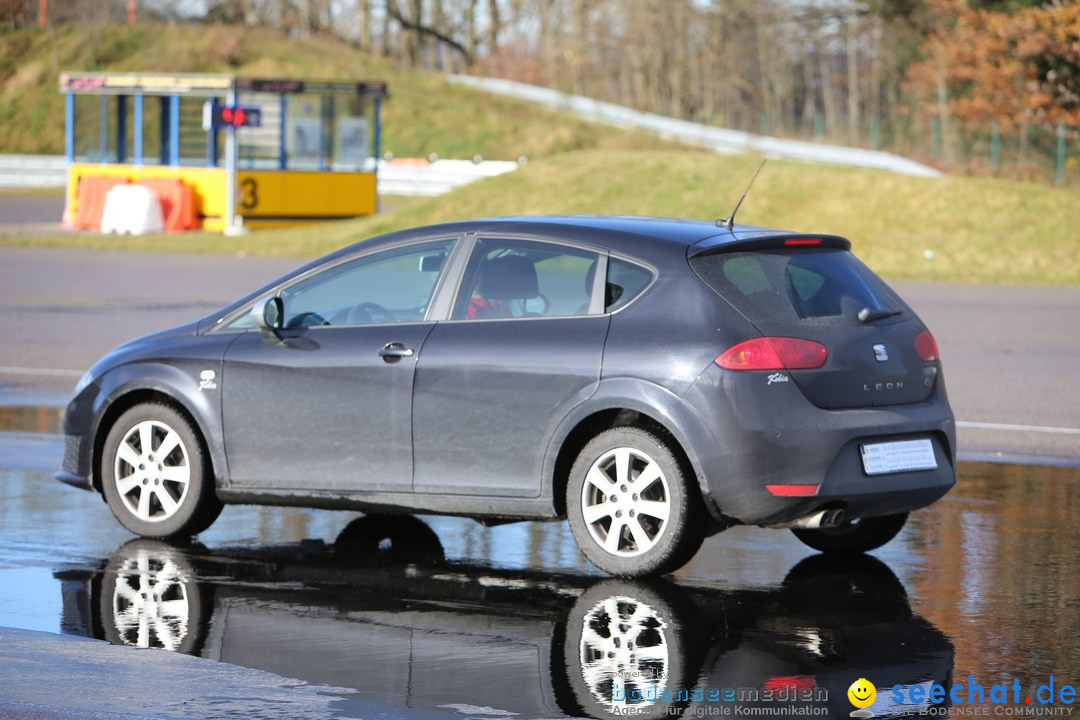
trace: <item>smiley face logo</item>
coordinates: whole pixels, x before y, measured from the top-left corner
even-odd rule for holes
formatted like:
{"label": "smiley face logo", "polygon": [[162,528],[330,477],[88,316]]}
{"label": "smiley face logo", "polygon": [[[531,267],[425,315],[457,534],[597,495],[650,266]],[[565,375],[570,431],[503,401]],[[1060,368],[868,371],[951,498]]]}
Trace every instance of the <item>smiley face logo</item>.
{"label": "smiley face logo", "polygon": [[866,708],[874,703],[876,696],[876,689],[874,685],[864,678],[858,678],[849,688],[847,694],[850,702],[857,708]]}

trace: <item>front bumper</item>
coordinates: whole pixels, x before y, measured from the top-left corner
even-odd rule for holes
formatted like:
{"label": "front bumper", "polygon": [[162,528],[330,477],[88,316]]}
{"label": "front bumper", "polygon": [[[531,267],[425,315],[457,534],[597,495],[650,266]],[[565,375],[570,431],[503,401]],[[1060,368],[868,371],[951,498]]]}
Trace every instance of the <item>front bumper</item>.
{"label": "front bumper", "polygon": [[89,462],[83,460],[83,437],[79,435],[65,435],[65,442],[63,459],[60,471],[55,474],[56,479],[69,485],[86,490],[94,490],[90,481]]}

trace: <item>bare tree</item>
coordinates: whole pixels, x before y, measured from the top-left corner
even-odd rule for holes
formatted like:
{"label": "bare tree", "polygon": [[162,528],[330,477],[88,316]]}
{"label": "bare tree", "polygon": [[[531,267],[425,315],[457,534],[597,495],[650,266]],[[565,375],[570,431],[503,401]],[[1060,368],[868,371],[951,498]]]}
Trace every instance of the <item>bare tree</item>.
{"label": "bare tree", "polygon": [[405,54],[411,65],[418,66],[424,53],[424,49],[429,39],[442,43],[451,48],[462,56],[466,63],[471,63],[473,57],[468,48],[449,34],[444,26],[445,20],[441,10],[436,10],[436,23],[426,23],[423,14],[423,0],[410,0],[410,15],[403,13],[397,0],[386,0],[386,9],[387,17],[397,21],[404,30],[408,31],[404,37]]}

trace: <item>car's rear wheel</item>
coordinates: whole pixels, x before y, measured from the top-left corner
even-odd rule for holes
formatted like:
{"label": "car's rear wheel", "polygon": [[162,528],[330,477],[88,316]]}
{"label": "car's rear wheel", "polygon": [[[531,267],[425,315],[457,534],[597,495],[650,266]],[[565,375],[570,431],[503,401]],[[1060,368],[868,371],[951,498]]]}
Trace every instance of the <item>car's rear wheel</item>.
{"label": "car's rear wheel", "polygon": [[567,511],[570,527],[580,548],[595,565],[614,575],[632,577],[671,572],[686,563],[699,548],[704,538],[705,514],[693,478],[668,442],[652,432],[638,427],[618,427],[600,433],[583,448],[571,471],[567,489]]}
{"label": "car's rear wheel", "polygon": [[207,455],[201,437],[188,419],[174,408],[160,403],[143,403],[128,409],[116,420],[105,439],[101,459],[102,486],[107,503],[121,524],[129,530],[144,537],[161,538],[196,534],[210,526],[220,513],[222,506],[215,493]]}
{"label": "car's rear wheel", "polygon": [[877,549],[892,540],[902,530],[907,518],[907,513],[851,520],[833,528],[805,529],[795,528],[791,531],[806,545],[822,552],[834,554],[853,555]]}
{"label": "car's rear wheel", "polygon": [[692,606],[678,588],[660,581],[644,584],[640,581],[622,581],[608,579],[588,588],[576,601],[565,622],[555,632],[555,667],[564,667],[569,691],[562,708],[568,714],[602,719],[632,716],[641,720],[680,716],[687,700],[679,691],[693,686],[696,654],[693,648],[697,628],[693,623]]}

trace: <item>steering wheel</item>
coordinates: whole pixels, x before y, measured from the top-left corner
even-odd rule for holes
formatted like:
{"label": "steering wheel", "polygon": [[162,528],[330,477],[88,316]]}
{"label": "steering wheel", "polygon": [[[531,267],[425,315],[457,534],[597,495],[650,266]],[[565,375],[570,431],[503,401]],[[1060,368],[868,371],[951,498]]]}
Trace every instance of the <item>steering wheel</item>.
{"label": "steering wheel", "polygon": [[359,324],[388,323],[397,322],[397,318],[388,310],[379,304],[372,302],[362,302],[351,308],[348,313],[346,320],[348,324]]}
{"label": "steering wheel", "polygon": [[288,320],[286,324],[286,328],[293,328],[317,326],[331,324],[324,317],[315,312],[304,312]]}

